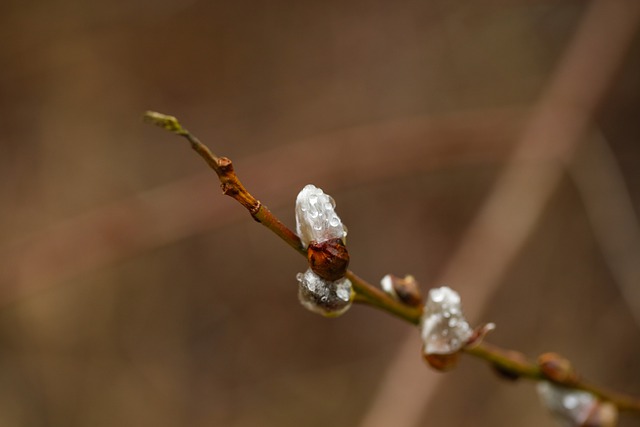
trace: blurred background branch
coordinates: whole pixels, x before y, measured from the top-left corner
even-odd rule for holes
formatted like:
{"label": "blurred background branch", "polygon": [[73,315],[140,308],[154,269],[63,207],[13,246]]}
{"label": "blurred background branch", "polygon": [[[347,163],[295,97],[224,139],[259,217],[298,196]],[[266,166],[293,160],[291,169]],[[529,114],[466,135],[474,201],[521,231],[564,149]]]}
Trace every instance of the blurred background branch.
{"label": "blurred background branch", "polygon": [[570,172],[580,194],[600,248],[626,304],[640,330],[640,289],[637,285],[640,281],[640,228],[630,195],[620,169],[610,146],[601,134],[595,133],[583,143],[576,160],[570,168]]}

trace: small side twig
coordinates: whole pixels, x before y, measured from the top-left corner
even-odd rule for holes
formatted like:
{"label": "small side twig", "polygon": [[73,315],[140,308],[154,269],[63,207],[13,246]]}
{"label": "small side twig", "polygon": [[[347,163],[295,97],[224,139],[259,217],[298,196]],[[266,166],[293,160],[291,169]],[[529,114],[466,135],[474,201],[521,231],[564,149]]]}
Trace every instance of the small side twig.
{"label": "small side twig", "polygon": [[[181,125],[175,117],[155,112],[149,111],[144,114],[144,120],[187,139],[193,148],[209,165],[218,175],[223,193],[235,199],[247,209],[253,218],[272,231],[299,253],[307,256],[298,236],[280,221],[243,186],[236,174],[230,159],[217,156]],[[494,345],[483,342],[463,349],[465,353],[483,359],[496,369],[512,378],[525,378],[537,381],[546,380],[562,386],[586,391],[617,406],[619,410],[632,411],[640,414],[640,399],[596,386],[576,376],[561,378],[549,376],[537,363],[529,361],[517,352],[503,349]],[[366,304],[383,310],[399,318],[415,325],[419,325],[423,309],[406,306],[349,270],[347,276],[351,281],[356,294],[355,302]]]}
{"label": "small side twig", "polygon": [[233,198],[246,208],[254,219],[268,228],[301,254],[306,254],[297,235],[282,223],[270,212],[268,208],[247,191],[236,175],[231,159],[220,157],[215,154],[196,137],[181,125],[175,117],[151,111],[147,111],[144,115],[144,120],[154,124],[170,132],[178,134],[189,141],[193,150],[197,152],[218,175],[223,193]]}

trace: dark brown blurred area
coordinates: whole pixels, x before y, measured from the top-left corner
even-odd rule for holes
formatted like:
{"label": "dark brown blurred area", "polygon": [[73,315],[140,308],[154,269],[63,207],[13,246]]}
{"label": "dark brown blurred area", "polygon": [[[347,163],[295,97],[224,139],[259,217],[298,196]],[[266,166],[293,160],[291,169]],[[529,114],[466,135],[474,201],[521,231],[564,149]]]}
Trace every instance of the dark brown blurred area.
{"label": "dark brown blurred area", "polygon": [[[480,361],[465,357],[457,370],[445,375],[432,372],[420,361],[418,335],[412,327],[372,308],[356,306],[339,319],[323,319],[304,310],[297,301],[295,273],[306,269],[305,261],[247,215],[232,199],[221,196],[215,176],[182,140],[142,123],[141,115],[147,108],[175,115],[217,153],[232,158],[243,183],[285,223],[294,226],[293,206],[298,189],[311,182],[332,195],[348,228],[352,269],[375,284],[387,273],[415,275],[425,290],[448,278],[462,278],[445,284],[459,290],[473,322],[495,321],[497,329],[488,340],[531,356],[552,350],[565,355],[592,381],[640,396],[640,266],[637,213],[640,208],[640,44],[637,21],[613,18],[637,14],[636,0],[615,0],[612,15],[588,11],[602,1],[389,1],[269,2],[5,0],[0,7],[0,118],[0,426],[373,426],[394,419],[394,426],[553,426],[529,382],[502,382]],[[511,185],[518,210],[488,210],[509,170],[520,171],[512,153],[526,146],[563,170],[547,180],[545,161],[534,165],[535,180],[549,184],[539,197]],[[472,233],[483,208],[506,225],[500,235]],[[565,66],[578,43],[587,53],[592,42],[595,55],[583,55],[587,69]],[[553,110],[579,111],[585,123],[566,128]],[[571,139],[570,156],[554,158],[554,139]],[[467,244],[475,263],[451,263]],[[511,234],[512,224],[532,212],[532,221]],[[622,414],[620,426],[638,425],[638,417]],[[624,25],[628,32],[616,39],[611,34]],[[499,248],[513,240],[508,257]],[[400,349],[416,349],[408,358]]]}

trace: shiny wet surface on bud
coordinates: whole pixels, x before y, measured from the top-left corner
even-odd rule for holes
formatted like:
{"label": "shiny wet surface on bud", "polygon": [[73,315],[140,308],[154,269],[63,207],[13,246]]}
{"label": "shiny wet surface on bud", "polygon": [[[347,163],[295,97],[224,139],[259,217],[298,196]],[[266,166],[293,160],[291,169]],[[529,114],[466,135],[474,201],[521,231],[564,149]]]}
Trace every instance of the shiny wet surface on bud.
{"label": "shiny wet surface on bud", "polygon": [[311,242],[308,248],[307,257],[310,267],[317,275],[326,280],[333,281],[337,280],[345,276],[349,263],[350,259],[348,251],[341,238],[335,238],[320,242]]}
{"label": "shiny wet surface on bud", "polygon": [[334,281],[329,281],[320,277],[309,268],[305,273],[298,273],[297,278],[299,285],[298,297],[302,305],[310,311],[329,317],[335,317],[341,315],[350,308],[353,298],[353,294],[351,282],[345,278]]}

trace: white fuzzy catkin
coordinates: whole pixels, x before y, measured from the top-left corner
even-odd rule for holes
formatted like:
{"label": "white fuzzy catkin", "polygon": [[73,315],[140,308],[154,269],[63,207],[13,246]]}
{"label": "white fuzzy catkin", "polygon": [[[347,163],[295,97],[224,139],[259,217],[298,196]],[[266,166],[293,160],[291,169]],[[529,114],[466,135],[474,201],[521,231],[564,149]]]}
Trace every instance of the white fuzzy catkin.
{"label": "white fuzzy catkin", "polygon": [[593,395],[585,391],[577,390],[563,387],[552,384],[546,381],[540,381],[537,386],[538,394],[543,404],[561,424],[566,427],[575,427],[584,425],[592,411],[594,406],[598,404],[598,399]]}
{"label": "white fuzzy catkin", "polygon": [[462,312],[460,296],[450,288],[445,286],[430,290],[421,321],[421,333],[424,344],[424,353],[429,354],[452,354],[460,350],[466,343],[473,333]]}
{"label": "white fuzzy catkin", "polygon": [[333,198],[323,192],[322,189],[318,188],[313,185],[306,185],[300,192],[297,197],[295,210],[296,222],[296,230],[305,248],[313,241],[318,242],[322,242],[334,238],[345,238],[347,233],[345,228],[335,211],[335,202]]}
{"label": "white fuzzy catkin", "polygon": [[309,268],[305,273],[298,273],[297,278],[299,285],[299,300],[303,306],[313,312],[330,317],[335,317],[345,312],[352,305],[352,284],[347,278],[343,278],[336,281],[328,281],[321,278]]}
{"label": "white fuzzy catkin", "polygon": [[[308,247],[311,242],[321,243],[327,240],[337,238],[344,239],[347,233],[345,228],[335,211],[335,200],[313,185],[306,185],[297,196],[295,211],[297,233],[301,240],[304,248]],[[299,285],[299,300],[303,306],[313,312],[330,317],[338,316],[348,310],[352,303],[353,298],[352,283],[345,277],[335,281],[324,280],[309,268],[305,273],[298,273],[297,278]]]}

